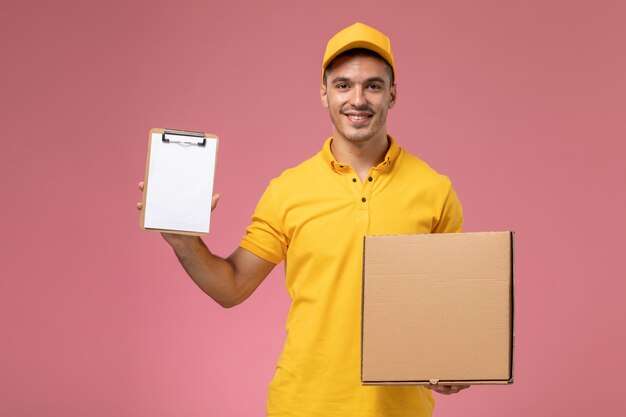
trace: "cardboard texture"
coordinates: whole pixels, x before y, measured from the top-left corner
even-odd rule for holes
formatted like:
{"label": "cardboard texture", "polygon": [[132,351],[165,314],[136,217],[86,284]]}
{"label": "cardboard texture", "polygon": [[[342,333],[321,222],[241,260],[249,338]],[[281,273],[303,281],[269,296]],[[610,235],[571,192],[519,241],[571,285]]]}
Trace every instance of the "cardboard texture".
{"label": "cardboard texture", "polygon": [[366,236],[364,243],[362,326],[362,384],[427,384],[432,383],[505,384],[513,382],[513,232],[485,232],[481,233],[462,233],[384,236]]}

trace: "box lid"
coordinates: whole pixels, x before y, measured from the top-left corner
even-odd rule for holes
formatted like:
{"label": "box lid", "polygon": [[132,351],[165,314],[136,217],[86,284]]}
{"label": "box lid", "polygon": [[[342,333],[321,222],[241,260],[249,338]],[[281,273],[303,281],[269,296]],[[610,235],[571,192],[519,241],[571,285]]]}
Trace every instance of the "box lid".
{"label": "box lid", "polygon": [[362,383],[367,384],[426,384],[434,382],[459,383],[512,383],[513,320],[513,232],[467,233],[378,236],[366,236],[364,247],[362,326]]}

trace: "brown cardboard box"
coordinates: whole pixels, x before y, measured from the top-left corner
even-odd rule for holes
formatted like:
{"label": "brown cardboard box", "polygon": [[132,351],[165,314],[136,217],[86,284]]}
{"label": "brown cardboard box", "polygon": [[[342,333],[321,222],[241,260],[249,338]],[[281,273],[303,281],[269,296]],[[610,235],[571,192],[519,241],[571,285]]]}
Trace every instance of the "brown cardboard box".
{"label": "brown cardboard box", "polygon": [[466,384],[512,384],[513,340],[513,232],[486,232],[481,233],[426,234],[418,235],[366,236],[364,243],[361,380],[365,385],[393,384],[461,383]]}

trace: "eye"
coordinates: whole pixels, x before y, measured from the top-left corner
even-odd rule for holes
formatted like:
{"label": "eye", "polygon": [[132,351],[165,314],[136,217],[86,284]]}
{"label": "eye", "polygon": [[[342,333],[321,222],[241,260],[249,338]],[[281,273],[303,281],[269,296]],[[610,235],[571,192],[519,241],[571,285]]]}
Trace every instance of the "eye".
{"label": "eye", "polygon": [[334,86],[338,89],[347,89],[349,87],[347,83],[339,83]]}
{"label": "eye", "polygon": [[367,88],[371,90],[381,90],[382,88],[383,87],[379,84],[371,84],[367,85]]}

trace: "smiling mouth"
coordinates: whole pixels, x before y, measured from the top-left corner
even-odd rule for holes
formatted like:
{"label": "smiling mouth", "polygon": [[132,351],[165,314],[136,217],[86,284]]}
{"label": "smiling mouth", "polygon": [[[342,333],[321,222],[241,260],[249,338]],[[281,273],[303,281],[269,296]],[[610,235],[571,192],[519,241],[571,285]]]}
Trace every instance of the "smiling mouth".
{"label": "smiling mouth", "polygon": [[351,122],[356,123],[363,123],[370,119],[373,116],[369,114],[345,114],[345,115]]}

